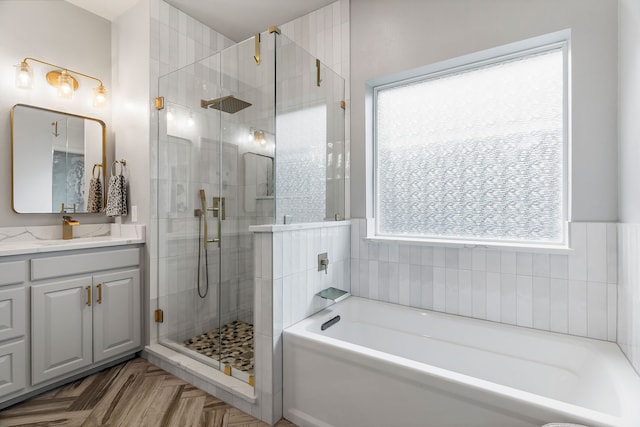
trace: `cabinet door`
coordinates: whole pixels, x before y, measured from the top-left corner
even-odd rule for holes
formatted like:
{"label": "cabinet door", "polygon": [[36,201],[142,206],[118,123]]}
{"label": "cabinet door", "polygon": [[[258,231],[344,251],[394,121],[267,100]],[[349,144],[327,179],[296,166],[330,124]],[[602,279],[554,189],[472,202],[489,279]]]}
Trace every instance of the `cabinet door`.
{"label": "cabinet door", "polygon": [[94,363],[126,352],[139,347],[141,343],[140,270],[134,269],[121,272],[98,275],[94,276],[93,280],[96,298],[93,315],[94,327]]}
{"label": "cabinet door", "polygon": [[0,345],[0,397],[8,395],[16,391],[23,389],[26,385],[25,356],[25,344],[24,340],[19,340],[21,341]]}
{"label": "cabinet door", "polygon": [[90,276],[81,278],[31,287],[32,369],[32,384],[37,384],[90,365],[92,361],[92,287],[92,280]]}

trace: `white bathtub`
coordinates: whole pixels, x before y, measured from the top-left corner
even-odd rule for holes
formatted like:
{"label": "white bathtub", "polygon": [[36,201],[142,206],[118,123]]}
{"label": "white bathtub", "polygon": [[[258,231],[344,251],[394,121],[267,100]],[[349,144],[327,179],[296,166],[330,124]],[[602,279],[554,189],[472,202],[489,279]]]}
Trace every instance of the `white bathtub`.
{"label": "white bathtub", "polygon": [[[612,343],[533,330],[351,297],[284,330],[283,401],[284,417],[301,426],[397,427],[420,426],[497,427],[539,426],[551,422],[570,422],[593,426],[640,427],[640,379],[616,345]],[[324,331],[320,328],[322,323],[340,314],[341,320]]]}

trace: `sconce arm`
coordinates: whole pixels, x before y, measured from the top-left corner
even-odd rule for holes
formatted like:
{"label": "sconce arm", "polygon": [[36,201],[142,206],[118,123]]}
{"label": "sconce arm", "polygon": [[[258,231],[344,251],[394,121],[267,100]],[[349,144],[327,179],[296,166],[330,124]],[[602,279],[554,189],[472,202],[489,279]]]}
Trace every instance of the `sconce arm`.
{"label": "sconce arm", "polygon": [[70,73],[78,75],[94,80],[98,82],[100,86],[103,86],[103,82],[99,79],[97,78],[80,72],[63,67],[44,61],[30,57],[26,57],[22,62],[26,64],[28,60],[36,62],[60,69]]}

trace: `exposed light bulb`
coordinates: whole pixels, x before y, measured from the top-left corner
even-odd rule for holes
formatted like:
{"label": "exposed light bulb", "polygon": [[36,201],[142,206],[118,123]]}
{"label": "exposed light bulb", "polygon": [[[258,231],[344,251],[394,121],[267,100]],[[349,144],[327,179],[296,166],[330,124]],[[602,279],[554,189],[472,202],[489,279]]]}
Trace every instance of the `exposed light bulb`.
{"label": "exposed light bulb", "polygon": [[265,145],[266,144],[266,140],[264,131],[259,130],[255,130],[257,131],[254,131],[253,139],[257,142],[261,144],[261,145]]}
{"label": "exposed light bulb", "polygon": [[266,138],[265,131],[258,129],[250,128],[250,131],[248,137],[248,142],[251,143],[255,143],[259,144],[263,146],[267,144]]}
{"label": "exposed light bulb", "polygon": [[33,80],[32,77],[32,70],[29,66],[26,61],[24,61],[14,67],[16,67],[16,79],[15,81],[16,87],[23,89],[31,89]]}
{"label": "exposed light bulb", "polygon": [[94,88],[94,101],[93,103],[94,107],[100,108],[104,108],[106,106],[107,102],[107,95],[106,90],[102,84],[101,83],[98,87]]}
{"label": "exposed light bulb", "polygon": [[58,78],[58,97],[65,99],[72,99],[74,92],[74,82],[71,76],[64,69]]}

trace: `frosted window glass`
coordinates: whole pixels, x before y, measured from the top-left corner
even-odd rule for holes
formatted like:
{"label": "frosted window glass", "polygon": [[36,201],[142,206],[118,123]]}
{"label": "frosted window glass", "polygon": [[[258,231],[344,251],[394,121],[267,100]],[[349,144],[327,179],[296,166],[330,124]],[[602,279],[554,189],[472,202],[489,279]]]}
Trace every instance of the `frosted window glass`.
{"label": "frosted window glass", "polygon": [[564,65],[562,48],[550,51],[492,64],[469,70],[417,82],[378,89],[376,96],[376,220],[377,234],[402,236],[526,242],[563,242],[564,206]]}

